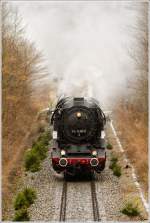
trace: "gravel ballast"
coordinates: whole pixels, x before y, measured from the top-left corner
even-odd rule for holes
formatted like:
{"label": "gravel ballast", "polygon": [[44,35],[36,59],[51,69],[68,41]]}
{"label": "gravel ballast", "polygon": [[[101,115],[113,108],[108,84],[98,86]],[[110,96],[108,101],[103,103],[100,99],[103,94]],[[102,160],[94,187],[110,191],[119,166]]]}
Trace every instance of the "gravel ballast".
{"label": "gravel ballast", "polygon": [[[127,168],[122,155],[119,150],[111,129],[109,125],[107,125],[107,137],[113,145],[113,150],[107,150],[107,158],[106,167],[104,171],[100,174],[96,174],[95,180],[100,219],[110,221],[134,221],[147,219],[147,214],[140,199],[132,178],[131,173],[131,167]],[[64,179],[62,174],[56,174],[53,170],[51,165],[50,152],[49,150],[48,156],[44,161],[41,169],[39,172],[33,173],[28,172],[24,174],[23,179],[23,183],[19,189],[20,190],[27,186],[31,187],[35,189],[37,193],[37,198],[35,202],[29,209],[29,213],[31,221],[59,221],[60,207],[61,203],[61,199],[63,184]],[[82,181],[68,182],[67,187],[68,188],[67,193],[66,220],[69,221],[93,221],[93,213],[92,208],[91,193],[90,180],[88,181]],[[120,211],[125,201],[129,199],[135,198],[135,197],[139,199],[140,203],[141,217],[131,218],[127,216],[123,215]],[[119,178],[113,175],[112,169],[109,169],[110,157],[111,152],[115,152],[119,159],[119,163],[122,169],[122,174]]]}

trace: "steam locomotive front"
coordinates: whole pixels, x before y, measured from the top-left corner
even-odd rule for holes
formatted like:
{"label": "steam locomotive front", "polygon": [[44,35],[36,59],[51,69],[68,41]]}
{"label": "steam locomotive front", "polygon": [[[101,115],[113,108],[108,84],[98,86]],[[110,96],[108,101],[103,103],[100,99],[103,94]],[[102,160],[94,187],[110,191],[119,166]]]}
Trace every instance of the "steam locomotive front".
{"label": "steam locomotive front", "polygon": [[57,105],[56,109],[52,117],[52,121],[54,128],[54,144],[52,152],[52,160],[53,168],[58,172],[64,171],[71,172],[77,168],[80,169],[88,170],[92,168],[98,172],[104,168],[105,164],[106,157],[105,152],[105,146],[104,139],[102,139],[102,132],[104,131],[105,117],[103,113],[94,99],[78,98],[69,98],[61,100]]}
{"label": "steam locomotive front", "polygon": [[91,108],[88,108],[82,105],[76,105],[68,109],[64,112],[63,122],[64,130],[64,138],[70,142],[77,144],[84,143],[90,141],[95,134],[95,133],[97,129],[97,125],[95,116],[96,116]]}

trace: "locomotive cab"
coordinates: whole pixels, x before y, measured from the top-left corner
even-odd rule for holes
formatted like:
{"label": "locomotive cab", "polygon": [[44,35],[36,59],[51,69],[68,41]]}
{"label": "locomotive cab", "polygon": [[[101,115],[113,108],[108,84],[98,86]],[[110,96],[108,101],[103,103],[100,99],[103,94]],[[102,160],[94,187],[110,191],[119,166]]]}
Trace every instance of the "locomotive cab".
{"label": "locomotive cab", "polygon": [[76,98],[68,97],[60,100],[57,104],[54,112],[51,118],[51,123],[53,126],[53,144],[51,156],[52,158],[52,164],[55,171],[59,173],[63,171],[71,175],[74,175],[79,172],[88,172],[92,171],[101,172],[105,167],[106,156],[105,145],[105,138],[104,127],[106,120],[105,116],[98,103],[95,99],[91,98]]}

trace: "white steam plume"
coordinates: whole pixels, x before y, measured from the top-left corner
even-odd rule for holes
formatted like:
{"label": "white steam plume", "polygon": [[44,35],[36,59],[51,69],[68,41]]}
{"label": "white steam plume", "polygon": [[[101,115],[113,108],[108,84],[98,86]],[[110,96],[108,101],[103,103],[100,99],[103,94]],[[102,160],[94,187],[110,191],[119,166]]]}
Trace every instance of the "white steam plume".
{"label": "white steam plume", "polygon": [[67,95],[82,96],[93,96],[106,106],[111,103],[123,92],[127,92],[126,84],[126,80],[130,78],[134,78],[134,65],[128,54],[128,49],[134,51],[133,44],[131,25],[133,26],[137,23],[138,9],[142,3],[137,3],[122,1],[96,1],[86,2],[78,1],[46,2],[17,2],[15,3],[19,8],[24,20],[28,25],[28,30],[27,35],[38,44],[39,48],[42,49],[48,64],[50,74],[45,83],[43,79],[43,85],[53,78],[58,78],[57,92],[58,96],[63,94]]}

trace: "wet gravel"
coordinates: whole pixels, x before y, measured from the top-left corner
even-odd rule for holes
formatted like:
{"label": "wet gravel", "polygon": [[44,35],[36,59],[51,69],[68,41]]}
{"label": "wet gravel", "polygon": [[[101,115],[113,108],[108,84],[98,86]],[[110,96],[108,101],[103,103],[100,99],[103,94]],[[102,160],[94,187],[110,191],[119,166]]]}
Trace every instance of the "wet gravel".
{"label": "wet gravel", "polygon": [[[119,151],[113,135],[108,125],[107,130],[107,136],[113,144],[113,150],[107,152],[107,158],[106,167],[104,171],[100,174],[96,174],[95,182],[100,216],[100,219],[104,221],[108,220],[113,221],[130,221],[141,220],[141,218],[130,218],[122,214],[120,211],[124,201],[126,198],[139,197],[138,193],[135,188],[131,174],[130,168],[126,169],[125,166],[126,165],[122,157],[122,155]],[[23,181],[22,188],[29,186],[35,189],[37,193],[37,198],[35,202],[29,209],[29,214],[32,221],[59,221],[60,207],[61,203],[61,199],[63,184],[63,174],[56,174],[53,170],[51,166],[50,155],[50,150],[48,153],[48,157],[44,160],[42,168],[39,172],[33,173],[25,173],[23,177]],[[68,182],[67,187],[67,196],[66,219],[68,221],[93,221],[93,216],[91,194],[90,180],[80,181]],[[112,151],[117,153],[119,158],[119,162],[122,167],[122,176],[119,178],[114,176],[111,169],[109,169],[110,155]],[[142,220],[147,219],[147,215],[143,206],[141,202]]]}

